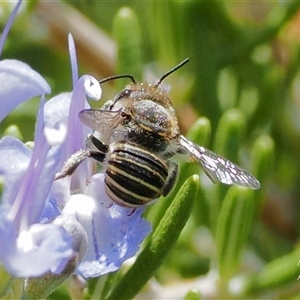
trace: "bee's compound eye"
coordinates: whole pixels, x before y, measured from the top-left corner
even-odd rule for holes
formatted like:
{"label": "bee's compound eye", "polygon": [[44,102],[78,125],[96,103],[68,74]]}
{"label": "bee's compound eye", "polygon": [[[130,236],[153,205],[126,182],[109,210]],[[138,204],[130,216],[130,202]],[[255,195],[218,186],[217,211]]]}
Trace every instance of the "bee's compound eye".
{"label": "bee's compound eye", "polygon": [[127,89],[125,89],[121,91],[115,96],[114,100],[114,104],[115,103],[121,99],[124,98],[128,98],[130,96],[131,92],[131,90]]}
{"label": "bee's compound eye", "polygon": [[111,109],[113,105],[113,101],[112,100],[108,100],[103,106],[101,109],[106,110],[111,110]]}

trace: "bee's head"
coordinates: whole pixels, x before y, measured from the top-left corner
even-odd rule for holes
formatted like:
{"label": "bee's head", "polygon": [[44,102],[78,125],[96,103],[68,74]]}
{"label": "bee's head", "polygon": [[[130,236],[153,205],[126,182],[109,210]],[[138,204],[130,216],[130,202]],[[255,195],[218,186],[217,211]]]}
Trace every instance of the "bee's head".
{"label": "bee's head", "polygon": [[110,111],[119,111],[123,119],[123,125],[130,124],[132,130],[134,126],[135,135],[138,132],[145,134],[145,136],[158,135],[165,139],[174,137],[178,135],[179,130],[175,113],[170,100],[159,86],[165,78],[187,63],[189,59],[187,58],[162,76],[155,84],[139,83],[135,80],[133,76],[127,74],[112,76],[101,80],[99,83],[103,83],[111,80],[123,78],[129,78],[132,82],[124,89],[117,93],[113,100],[109,102],[107,109]]}
{"label": "bee's head", "polygon": [[[102,79],[98,82],[101,84],[105,82],[117,79],[125,78],[129,78],[132,82],[129,86],[119,92],[115,97],[110,107],[111,110],[115,110],[115,106],[118,101],[126,102],[126,99],[130,99],[139,100],[142,95],[144,91],[144,87],[143,83],[137,83],[137,82],[133,76],[128,74],[123,74],[119,75],[116,75]],[[145,88],[150,87],[154,90],[158,90],[158,88],[164,79],[177,70],[187,63],[189,60],[189,58],[187,58],[166,73],[162,76],[160,78],[154,85],[145,85]]]}

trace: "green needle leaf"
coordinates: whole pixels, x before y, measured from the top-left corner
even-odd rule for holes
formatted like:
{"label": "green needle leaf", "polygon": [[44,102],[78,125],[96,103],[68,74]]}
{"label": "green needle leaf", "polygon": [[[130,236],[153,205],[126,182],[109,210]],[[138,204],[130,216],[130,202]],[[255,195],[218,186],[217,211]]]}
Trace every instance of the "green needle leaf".
{"label": "green needle leaf", "polygon": [[274,288],[279,288],[283,285],[289,283],[294,283],[299,280],[300,268],[299,264],[300,252],[300,248],[298,247],[292,252],[284,256],[274,260],[265,266],[259,273],[252,276],[247,280],[246,286],[245,293],[249,294],[249,293],[253,294],[254,293],[271,290]]}
{"label": "green needle leaf", "polygon": [[53,292],[66,280],[74,273],[77,263],[77,259],[75,255],[74,257],[70,259],[65,268],[61,274],[55,274],[48,272],[42,276],[36,277],[27,278],[24,293],[24,298],[37,299],[44,299]]}
{"label": "green needle leaf", "polygon": [[191,289],[186,295],[184,299],[185,300],[199,300],[201,299],[201,295],[199,291],[195,289]]}
{"label": "green needle leaf", "polygon": [[[242,112],[238,109],[230,109],[225,111],[219,121],[218,125],[214,139],[214,145],[213,150],[219,155],[223,156],[233,162],[238,164],[238,154],[244,137],[245,131],[245,118]],[[214,199],[210,200],[211,206],[210,212],[211,214],[210,218],[211,220],[212,229],[215,233],[215,226],[216,226],[221,204],[228,190],[228,185],[218,184],[215,186],[215,190]]]}
{"label": "green needle leaf", "polygon": [[273,139],[267,135],[262,135],[255,141],[252,153],[252,171],[261,183],[261,188],[256,195],[256,213],[260,213],[263,203],[266,198],[265,195],[265,191],[268,186],[266,183],[271,176],[274,170],[273,165],[275,157],[275,147]]}
{"label": "green needle leaf", "polygon": [[252,224],[254,209],[253,191],[247,188],[234,186],[229,189],[223,202],[218,221],[216,231],[216,239],[219,268],[220,277],[226,280],[233,276],[238,266],[240,257],[242,252],[250,230]]}
{"label": "green needle leaf", "polygon": [[1,299],[8,293],[12,286],[13,278],[14,280],[13,276],[8,273],[4,268],[0,267],[0,279],[1,277],[0,286],[0,295]]}
{"label": "green needle leaf", "polygon": [[202,146],[206,146],[208,144],[211,133],[211,125],[209,120],[205,117],[200,117],[193,125],[189,130],[186,137],[190,140],[197,144]]}
{"label": "green needle leaf", "polygon": [[173,247],[189,217],[193,206],[193,202],[197,195],[199,184],[199,179],[197,175],[195,175],[186,180],[175,198],[163,217],[148,243],[137,258],[134,264],[123,276],[118,282],[107,299],[132,299],[153,275],[162,263],[165,257]]}
{"label": "green needle leaf", "polygon": [[222,116],[219,122],[214,142],[214,148],[215,152],[221,155],[234,162],[238,161],[237,160],[237,156],[242,140],[244,136],[245,126],[245,118],[241,111],[237,109],[230,109],[225,112]]}
{"label": "green needle leaf", "polygon": [[[117,66],[116,73],[119,74],[124,74],[124,73],[132,75],[138,80],[142,80],[142,73],[143,67],[141,51],[141,40],[140,29],[137,18],[133,10],[127,7],[122,7],[117,13],[114,20],[113,27],[113,35],[116,41],[117,45]],[[120,89],[124,87],[123,81],[118,81]]]}
{"label": "green needle leaf", "polygon": [[270,175],[271,174],[273,170],[272,170],[274,158],[274,148],[275,148],[273,140],[270,136],[266,135],[261,135],[255,142],[253,149],[253,159],[252,157],[253,165],[253,172],[261,182],[265,181]]}
{"label": "green needle leaf", "polygon": [[22,134],[18,127],[19,126],[13,125],[11,125],[7,127],[4,131],[3,136],[10,135],[8,136],[12,136],[19,139],[20,140],[22,140],[23,139]]}

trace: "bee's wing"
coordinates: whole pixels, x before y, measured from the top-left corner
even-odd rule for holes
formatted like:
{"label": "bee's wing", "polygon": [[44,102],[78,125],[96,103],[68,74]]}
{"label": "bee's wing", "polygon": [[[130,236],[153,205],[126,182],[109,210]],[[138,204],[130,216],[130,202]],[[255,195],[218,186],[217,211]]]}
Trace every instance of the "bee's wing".
{"label": "bee's wing", "polygon": [[122,121],[122,117],[120,113],[120,111],[113,111],[97,109],[85,109],[80,112],[79,115],[80,120],[87,126],[94,130],[99,131],[101,132],[103,128],[108,129],[106,128],[114,129],[119,125],[120,125]]}
{"label": "bee's wing", "polygon": [[223,183],[228,185],[233,184],[249,187],[253,189],[259,189],[260,185],[259,181],[247,171],[228,160],[203,147],[197,145],[186,139],[185,137],[181,136],[179,140],[180,145],[200,164],[201,164],[205,172],[208,176],[213,182],[219,181]]}

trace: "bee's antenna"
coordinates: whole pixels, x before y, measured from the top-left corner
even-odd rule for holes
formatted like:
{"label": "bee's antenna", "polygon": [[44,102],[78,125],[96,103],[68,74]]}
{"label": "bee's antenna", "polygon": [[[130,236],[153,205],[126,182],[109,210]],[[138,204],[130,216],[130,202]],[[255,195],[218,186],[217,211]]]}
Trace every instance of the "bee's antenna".
{"label": "bee's antenna", "polygon": [[172,73],[180,68],[184,65],[189,61],[189,58],[184,59],[181,63],[180,63],[174,67],[169,71],[161,77],[155,85],[156,87],[160,85],[163,80]]}
{"label": "bee's antenna", "polygon": [[137,83],[133,76],[131,75],[125,74],[121,74],[123,75],[114,75],[103,79],[99,81],[100,84],[111,80],[123,78],[130,78],[133,83]]}

